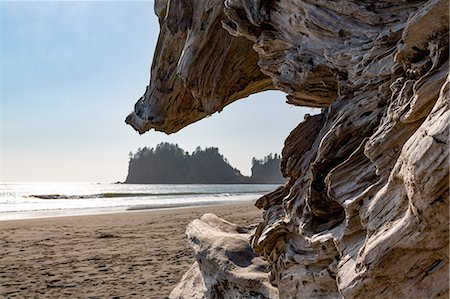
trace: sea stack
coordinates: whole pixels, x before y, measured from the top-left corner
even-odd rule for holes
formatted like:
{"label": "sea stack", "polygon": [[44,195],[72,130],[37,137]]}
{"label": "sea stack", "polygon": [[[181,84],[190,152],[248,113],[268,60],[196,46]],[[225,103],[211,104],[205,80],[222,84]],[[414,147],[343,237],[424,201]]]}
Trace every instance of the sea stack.
{"label": "sea stack", "polygon": [[255,205],[264,210],[263,220],[255,228],[240,228],[209,215],[194,221],[187,229],[187,235],[197,261],[172,293],[171,298],[446,298],[449,294],[449,128],[448,1],[317,1],[283,0],[276,1],[244,0],[169,1],[155,0],[155,9],[160,21],[161,30],[153,62],[150,83],[126,121],[142,134],[151,129],[172,133],[221,109],[225,106],[248,95],[270,89],[277,89],[287,93],[287,104],[322,108],[321,113],[299,120],[299,124],[286,139],[282,155],[281,170],[289,183],[259,199]]}

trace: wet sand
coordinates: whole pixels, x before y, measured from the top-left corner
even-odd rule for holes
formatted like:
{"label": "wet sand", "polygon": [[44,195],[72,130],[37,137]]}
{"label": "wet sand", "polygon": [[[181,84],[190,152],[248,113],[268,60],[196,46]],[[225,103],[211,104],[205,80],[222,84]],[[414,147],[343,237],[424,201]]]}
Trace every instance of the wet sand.
{"label": "wet sand", "polygon": [[7,221],[0,221],[0,298],[166,298],[182,276],[187,271],[194,260],[185,238],[184,232],[188,223],[206,213],[213,213],[229,221],[243,225],[258,223],[262,213],[250,203],[243,204],[223,205],[107,214]]}

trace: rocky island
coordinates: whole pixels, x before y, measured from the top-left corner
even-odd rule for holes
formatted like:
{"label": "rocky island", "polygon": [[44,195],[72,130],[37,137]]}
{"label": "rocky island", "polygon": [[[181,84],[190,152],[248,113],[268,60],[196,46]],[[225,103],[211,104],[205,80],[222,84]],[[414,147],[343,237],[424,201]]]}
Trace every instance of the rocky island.
{"label": "rocky island", "polygon": [[161,30],[152,66],[150,84],[125,121],[142,134],[151,129],[171,133],[199,120],[248,95],[270,89],[277,89],[287,93],[287,104],[322,108],[321,114],[305,117],[286,139],[282,154],[281,171],[289,182],[259,199],[255,205],[264,211],[263,220],[255,227],[239,227],[208,213],[188,226],[186,233],[197,261],[170,295],[174,298],[447,298],[449,294],[449,149],[448,0],[399,1],[211,0],[205,1],[155,0],[155,11],[159,18]]}
{"label": "rocky island", "polygon": [[128,174],[125,183],[132,184],[279,184],[287,182],[282,176],[280,170],[280,159],[276,153],[275,156],[271,154],[260,160],[255,158],[252,159],[251,177],[243,176],[240,171],[230,165],[227,159],[220,153],[218,148],[212,147],[208,147],[203,150],[199,147],[191,154],[183,150],[177,144],[161,143],[154,148],[140,148],[134,154],[130,153]]}

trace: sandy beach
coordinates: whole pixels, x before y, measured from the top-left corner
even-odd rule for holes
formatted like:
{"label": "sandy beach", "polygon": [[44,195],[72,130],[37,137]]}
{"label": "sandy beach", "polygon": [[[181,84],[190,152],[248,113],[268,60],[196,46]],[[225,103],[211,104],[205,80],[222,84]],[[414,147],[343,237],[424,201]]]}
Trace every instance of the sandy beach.
{"label": "sandy beach", "polygon": [[245,225],[257,223],[262,213],[250,203],[195,207],[95,215],[62,217],[7,221],[0,221],[0,298],[166,298],[170,292],[194,260],[184,235],[185,228],[189,222],[205,213],[213,213],[225,219],[238,224]]}

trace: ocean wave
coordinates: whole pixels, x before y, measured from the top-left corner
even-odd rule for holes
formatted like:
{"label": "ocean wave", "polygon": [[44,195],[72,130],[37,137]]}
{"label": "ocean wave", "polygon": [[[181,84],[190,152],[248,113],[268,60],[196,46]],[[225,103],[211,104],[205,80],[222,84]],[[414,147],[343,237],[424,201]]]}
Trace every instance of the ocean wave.
{"label": "ocean wave", "polygon": [[47,200],[70,199],[82,199],[105,198],[116,198],[139,197],[158,197],[181,196],[199,196],[206,195],[222,197],[223,196],[228,196],[250,194],[262,194],[265,192],[245,191],[241,191],[232,194],[228,192],[227,193],[201,192],[184,192],[162,193],[131,193],[117,192],[105,193],[91,194],[79,195],[57,194],[36,194],[30,195],[27,197]]}

